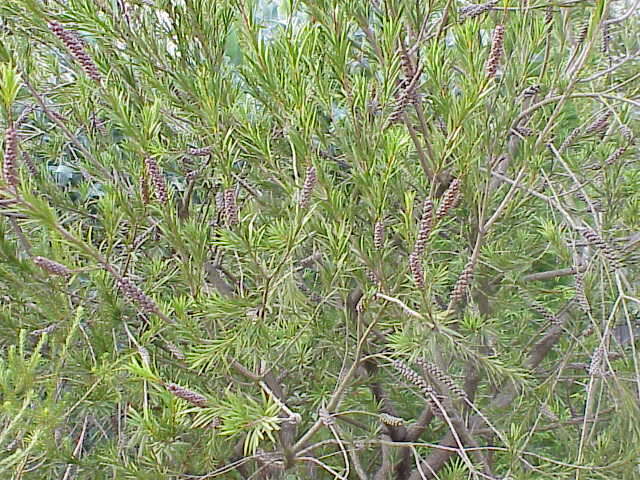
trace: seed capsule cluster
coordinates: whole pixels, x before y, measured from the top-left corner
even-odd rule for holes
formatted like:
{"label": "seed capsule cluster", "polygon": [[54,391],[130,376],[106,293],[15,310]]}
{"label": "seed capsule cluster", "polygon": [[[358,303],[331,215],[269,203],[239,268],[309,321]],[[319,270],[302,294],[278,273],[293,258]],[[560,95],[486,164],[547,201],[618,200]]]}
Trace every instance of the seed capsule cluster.
{"label": "seed capsule cluster", "polygon": [[216,208],[217,212],[224,214],[225,210],[225,196],[223,191],[218,191],[215,196],[215,200]]}
{"label": "seed capsule cluster", "polygon": [[140,175],[140,194],[142,201],[145,205],[149,204],[151,200],[151,192],[149,184],[149,180],[146,175]]}
{"label": "seed capsule cluster", "polygon": [[53,323],[44,328],[35,330],[31,332],[31,335],[36,336],[40,336],[44,334],[50,334],[56,330],[58,327],[59,329],[59,324],[55,323]]}
{"label": "seed capsule cluster", "polygon": [[409,266],[413,277],[416,284],[419,288],[424,288],[425,284],[424,277],[424,273],[422,265],[422,258],[414,252],[409,256]]}
{"label": "seed capsule cluster", "polygon": [[433,222],[433,204],[430,199],[426,199],[423,204],[423,208],[419,228],[418,235],[414,247],[414,253],[419,256],[423,255],[426,247],[426,243],[432,230]]}
{"label": "seed capsule cluster", "polygon": [[407,109],[407,108],[412,101],[412,97],[414,96],[415,92],[412,93],[409,88],[404,88],[400,87],[400,89],[397,95],[395,100],[394,107],[388,119],[388,124],[391,125],[398,123],[402,118]]}
{"label": "seed capsule cluster", "polygon": [[534,135],[534,131],[530,128],[525,126],[519,126],[514,129],[523,137],[528,137]]}
{"label": "seed capsule cluster", "polygon": [[394,107],[387,121],[387,125],[392,125],[397,123],[401,120],[409,105],[417,102],[418,98],[417,90],[420,76],[420,71],[416,71],[413,63],[406,51],[401,51],[399,54],[404,77],[399,81],[398,88],[395,95],[395,100]]}
{"label": "seed capsule cluster", "polygon": [[397,427],[404,425],[404,421],[403,419],[386,413],[381,413],[379,417],[380,422],[388,426]]}
{"label": "seed capsule cluster", "polygon": [[[591,205],[596,212],[601,212],[603,211],[602,204],[601,202],[596,200],[592,200]],[[577,191],[573,193],[578,199],[588,204],[589,204],[586,197],[585,196],[581,191]]]}
{"label": "seed capsule cluster", "polygon": [[373,239],[374,247],[379,250],[383,248],[384,242],[385,227],[383,221],[377,221],[374,226],[374,234]]}

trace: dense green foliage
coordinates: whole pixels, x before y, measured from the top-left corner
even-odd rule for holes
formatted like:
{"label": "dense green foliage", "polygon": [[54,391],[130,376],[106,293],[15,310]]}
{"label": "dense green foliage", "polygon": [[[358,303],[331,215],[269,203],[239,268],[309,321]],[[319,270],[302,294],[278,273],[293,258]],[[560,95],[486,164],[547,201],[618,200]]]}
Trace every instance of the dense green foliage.
{"label": "dense green foliage", "polygon": [[0,195],[0,476],[18,479],[424,479],[638,479],[640,368],[634,341],[639,300],[634,252],[638,244],[640,171],[636,162],[640,98],[638,2],[602,0],[559,3],[499,0],[478,6],[451,0],[282,0],[3,0],[0,4],[0,81],[3,171]]}

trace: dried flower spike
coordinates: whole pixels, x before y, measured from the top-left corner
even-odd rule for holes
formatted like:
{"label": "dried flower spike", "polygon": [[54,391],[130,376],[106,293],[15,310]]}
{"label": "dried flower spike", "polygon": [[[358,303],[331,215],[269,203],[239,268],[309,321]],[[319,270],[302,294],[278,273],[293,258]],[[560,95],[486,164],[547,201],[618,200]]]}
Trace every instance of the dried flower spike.
{"label": "dried flower spike", "polygon": [[465,21],[465,20],[474,18],[483,14],[489,11],[494,6],[498,3],[497,0],[492,0],[482,4],[473,4],[463,7],[458,10],[458,15],[461,22]]}
{"label": "dried flower spike", "polygon": [[451,183],[447,189],[444,194],[441,202],[436,212],[435,218],[437,222],[446,216],[450,210],[456,207],[460,199],[460,182],[458,179],[454,179]]}
{"label": "dried flower spike", "polygon": [[149,297],[138,287],[127,278],[121,277],[117,279],[117,284],[119,288],[128,299],[132,302],[139,305],[144,312],[149,313],[158,313],[159,309],[153,300]]}
{"label": "dried flower spike", "polygon": [[424,272],[422,266],[421,257],[414,252],[409,256],[409,264],[412,275],[416,284],[420,288],[424,288],[425,284],[424,277]]}
{"label": "dried flower spike", "polygon": [[19,184],[17,169],[17,158],[18,150],[17,133],[15,128],[12,126],[5,131],[5,147],[3,165],[3,175],[5,182],[13,188],[17,188]]}
{"label": "dried flower spike", "polygon": [[399,53],[401,65],[406,81],[406,82],[410,82],[416,73],[416,70],[414,66],[413,62],[407,53],[403,48]]}
{"label": "dried flower spike", "polygon": [[627,146],[623,146],[618,148],[607,158],[606,157],[605,164],[609,166],[612,165],[617,162],[620,158],[626,151],[628,147]]}
{"label": "dried flower spike", "polygon": [[383,221],[377,221],[374,226],[374,234],[373,239],[374,247],[379,250],[383,248],[384,243],[384,239],[385,227]]}
{"label": "dried flower spike", "polygon": [[576,37],[576,46],[580,46],[585,41],[588,31],[589,25],[589,21],[585,21],[579,25],[577,30]]}
{"label": "dried flower spike", "polygon": [[231,226],[238,224],[239,220],[238,216],[239,212],[236,200],[236,191],[234,187],[225,190],[223,198],[224,200],[224,211],[226,220],[228,225]]}
{"label": "dried flower spike", "polygon": [[382,283],[377,273],[371,270],[367,270],[366,274],[368,279],[375,285],[379,288],[380,288]]}
{"label": "dried flower spike", "polygon": [[538,314],[552,325],[556,325],[560,323],[558,317],[551,312],[539,302],[534,299],[528,299],[528,302],[531,309]]}
{"label": "dried flower spike", "polygon": [[31,332],[31,335],[36,336],[40,336],[44,334],[49,334],[53,332],[58,328],[59,328],[59,324],[57,323],[53,323],[44,328],[35,330]]}
{"label": "dried flower spike", "polygon": [[423,203],[423,206],[418,235],[416,241],[414,248],[414,254],[420,257],[423,255],[426,247],[426,243],[431,232],[433,223],[433,204],[430,199],[426,199]]}
{"label": "dried flower spike", "polygon": [[315,167],[309,166],[306,171],[306,175],[299,203],[300,207],[304,209],[308,208],[313,190],[317,182],[317,173]]}
{"label": "dried flower spike", "polygon": [[594,231],[590,229],[585,229],[582,233],[584,237],[591,245],[600,250],[603,255],[606,259],[610,261],[614,269],[620,269],[624,267],[623,263],[615,250],[610,246]]}
{"label": "dried flower spike", "polygon": [[581,128],[577,127],[567,136],[557,151],[561,154],[562,153],[569,147],[573,144],[580,134],[581,132]]}
{"label": "dried flower spike", "polygon": [[533,129],[530,128],[525,126],[520,126],[515,128],[516,132],[522,136],[524,137],[528,137],[533,135],[534,133]]}
{"label": "dried flower spike", "polygon": [[589,376],[603,376],[604,374],[603,362],[605,354],[605,350],[603,346],[599,345],[594,351],[592,355],[588,369]]}
{"label": "dried flower spike", "polygon": [[475,267],[475,261],[469,261],[465,266],[458,279],[455,285],[451,295],[451,302],[455,304],[461,301],[464,294],[471,281],[473,275],[473,271]]}
{"label": "dried flower spike", "polygon": [[418,387],[425,396],[429,396],[433,393],[433,389],[429,386],[423,378],[410,368],[403,362],[399,360],[393,360],[392,365],[396,371],[401,374],[404,378],[417,387]]}
{"label": "dried flower spike", "polygon": [[620,133],[624,140],[628,143],[633,143],[634,137],[633,131],[627,126],[623,124],[620,128]]}
{"label": "dried flower spike", "polygon": [[454,382],[452,378],[436,365],[421,358],[416,359],[416,364],[420,365],[428,374],[448,389],[452,394],[461,399],[467,397],[466,392]]}
{"label": "dried flower spike", "polygon": [[143,204],[146,205],[150,203],[151,194],[149,185],[149,181],[146,175],[140,175],[140,193],[142,200]]}
{"label": "dried flower spike", "polygon": [[166,203],[167,199],[167,189],[165,181],[164,176],[159,166],[155,160],[151,157],[145,157],[145,164],[147,168],[148,173],[154,187],[154,194],[157,199],[161,203]]}
{"label": "dried flower spike", "polygon": [[[591,205],[596,212],[601,212],[603,211],[602,204],[601,202],[596,200],[592,200]],[[589,204],[585,195],[580,191],[575,191],[574,194],[578,199],[586,203],[587,204]]]}
{"label": "dried flower spike", "polygon": [[405,90],[401,90],[397,95],[393,110],[390,115],[386,124],[390,126],[400,122],[410,102],[410,97]]}
{"label": "dried flower spike", "polygon": [[69,268],[59,263],[46,258],[39,256],[33,257],[33,262],[39,267],[44,270],[53,275],[66,277],[71,276],[72,272]]}
{"label": "dried flower spike", "polygon": [[182,399],[196,406],[201,407],[206,407],[208,403],[207,399],[202,395],[173,383],[170,383],[165,385],[168,391],[177,397]]}
{"label": "dried flower spike", "polygon": [[545,14],[544,23],[550,27],[552,24],[553,20],[554,10],[552,6],[548,6],[545,11]]}
{"label": "dried flower spike", "polygon": [[485,68],[486,73],[488,78],[492,78],[495,77],[499,65],[504,52],[503,44],[504,40],[504,25],[497,25],[494,30],[492,40],[492,44],[489,56]]}
{"label": "dried flower spike", "polygon": [[525,98],[527,97],[531,97],[536,95],[541,92],[541,87],[539,84],[535,84],[528,87],[524,89],[521,95]]}
{"label": "dried flower spike", "polygon": [[225,201],[224,192],[222,191],[218,191],[215,196],[215,200],[216,208],[217,212],[224,212],[225,210]]}
{"label": "dried flower spike", "polygon": [[210,154],[213,148],[209,147],[202,147],[198,148],[194,147],[195,148],[189,148],[187,152],[189,155],[196,156],[206,156]]}
{"label": "dried flower spike", "polygon": [[578,305],[583,312],[589,314],[590,312],[590,306],[587,299],[585,292],[584,283],[584,279],[581,272],[577,270],[575,276],[575,299]]}
{"label": "dried flower spike", "polygon": [[610,110],[609,110],[597,116],[591,124],[587,126],[584,132],[585,135],[592,135],[596,133],[600,132],[605,129],[612,114]]}
{"label": "dried flower spike", "polygon": [[165,343],[165,347],[175,358],[179,360],[183,360],[186,358],[184,354],[174,343],[167,341]]}
{"label": "dried flower spike", "polygon": [[22,151],[22,159],[24,164],[27,168],[29,172],[32,177],[36,177],[38,174],[38,170],[31,157],[26,151]]}
{"label": "dried flower spike", "polygon": [[397,372],[408,381],[419,389],[435,415],[442,417],[442,412],[440,407],[435,400],[435,392],[432,387],[428,385],[424,379],[400,360],[393,360],[392,365]]}
{"label": "dried flower spike", "polygon": [[81,66],[85,72],[91,79],[97,83],[101,83],[102,78],[96,65],[86,52],[84,48],[84,43],[73,33],[66,30],[58,21],[49,21],[49,29],[61,40],[70,51],[75,59]]}

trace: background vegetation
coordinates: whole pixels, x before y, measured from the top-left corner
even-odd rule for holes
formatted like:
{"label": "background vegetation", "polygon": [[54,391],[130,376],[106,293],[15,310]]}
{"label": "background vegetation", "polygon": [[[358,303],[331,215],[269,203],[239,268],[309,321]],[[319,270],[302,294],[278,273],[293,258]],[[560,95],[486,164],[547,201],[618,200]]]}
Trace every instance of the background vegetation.
{"label": "background vegetation", "polygon": [[639,242],[640,174],[636,161],[640,98],[638,1],[493,1],[479,5],[453,0],[250,1],[240,0],[5,0],[0,3],[0,123],[4,131],[0,229],[0,471],[4,479],[464,479],[638,479],[640,367],[634,340],[640,300],[634,254]]}

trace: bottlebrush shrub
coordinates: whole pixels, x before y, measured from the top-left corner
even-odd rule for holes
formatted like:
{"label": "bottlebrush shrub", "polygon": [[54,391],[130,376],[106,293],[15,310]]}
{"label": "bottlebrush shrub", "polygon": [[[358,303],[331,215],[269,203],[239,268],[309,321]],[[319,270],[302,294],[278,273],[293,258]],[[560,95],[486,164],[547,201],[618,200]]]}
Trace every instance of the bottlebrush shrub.
{"label": "bottlebrush shrub", "polygon": [[[592,478],[637,478],[638,373],[634,344],[614,332],[633,331],[639,309],[636,253],[639,224],[637,61],[630,60],[640,28],[630,2],[575,2],[553,7],[515,2],[383,1],[64,1],[9,0],[0,2],[0,417],[0,473],[3,479],[253,479]],[[588,25],[580,39],[575,26]]]}

